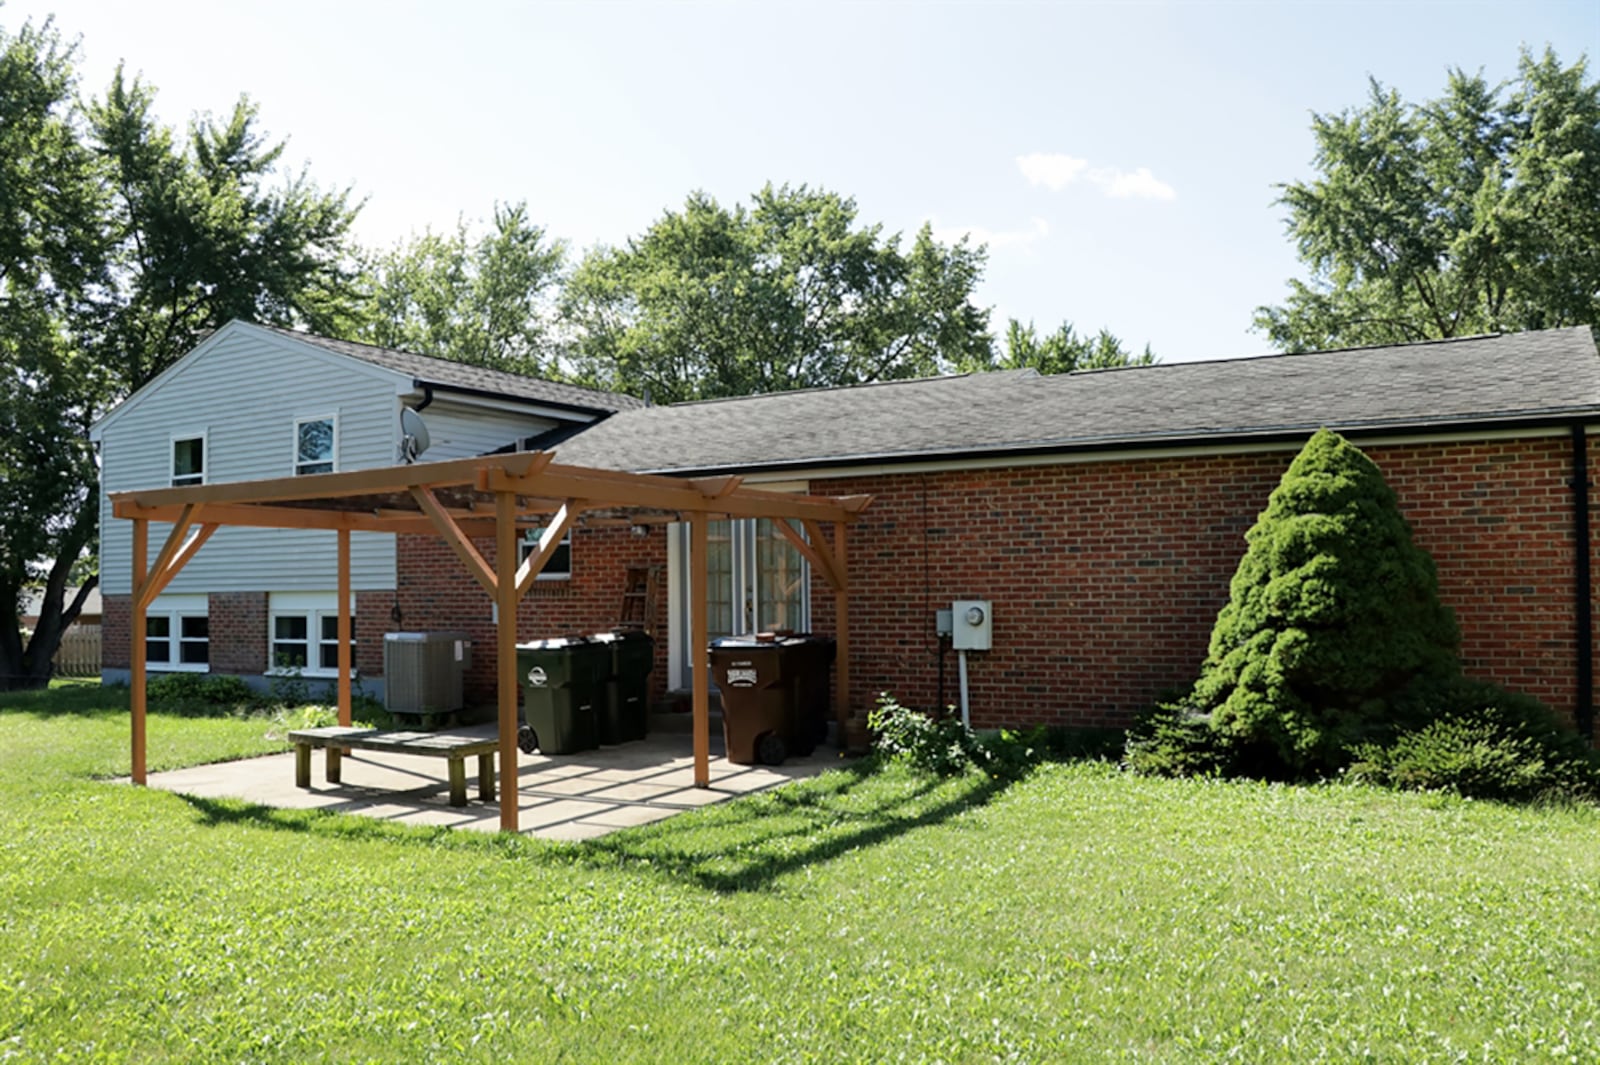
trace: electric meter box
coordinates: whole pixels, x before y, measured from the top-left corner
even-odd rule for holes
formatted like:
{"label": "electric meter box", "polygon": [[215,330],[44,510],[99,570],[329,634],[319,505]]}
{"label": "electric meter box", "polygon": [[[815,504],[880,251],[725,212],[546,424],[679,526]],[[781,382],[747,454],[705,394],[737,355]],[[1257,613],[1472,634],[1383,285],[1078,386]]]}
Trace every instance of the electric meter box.
{"label": "electric meter box", "polygon": [[990,601],[972,600],[957,600],[952,603],[952,648],[956,650],[990,650],[992,645],[992,605]]}

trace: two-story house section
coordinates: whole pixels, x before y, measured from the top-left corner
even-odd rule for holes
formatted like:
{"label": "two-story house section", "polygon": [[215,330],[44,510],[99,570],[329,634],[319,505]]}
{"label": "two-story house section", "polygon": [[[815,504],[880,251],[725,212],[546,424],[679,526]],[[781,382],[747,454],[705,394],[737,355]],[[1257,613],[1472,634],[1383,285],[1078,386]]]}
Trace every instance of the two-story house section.
{"label": "two-story house section", "polygon": [[[112,519],[106,492],[272,478],[467,457],[518,445],[528,438],[580,427],[641,403],[628,397],[381,348],[233,320],[101,419],[91,431],[101,458],[101,580],[105,604],[105,681],[126,680],[130,653],[144,653],[150,671],[215,671],[258,679],[287,667],[313,679],[336,675],[336,555],[332,538],[311,531],[222,528],[151,606],[145,647],[130,650],[131,523]],[[381,671],[381,634],[389,628],[397,584],[395,537],[357,533],[352,538],[351,568],[358,669],[368,677]],[[161,544],[168,528],[151,528],[152,541]]]}

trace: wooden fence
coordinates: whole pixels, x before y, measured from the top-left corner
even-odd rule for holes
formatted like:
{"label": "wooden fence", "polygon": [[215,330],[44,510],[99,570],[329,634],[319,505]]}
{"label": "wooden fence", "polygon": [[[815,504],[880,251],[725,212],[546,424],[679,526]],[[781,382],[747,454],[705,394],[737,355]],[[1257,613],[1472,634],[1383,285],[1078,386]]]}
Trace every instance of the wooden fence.
{"label": "wooden fence", "polygon": [[101,669],[101,625],[75,625],[64,634],[54,660],[54,671],[56,676],[99,676]]}

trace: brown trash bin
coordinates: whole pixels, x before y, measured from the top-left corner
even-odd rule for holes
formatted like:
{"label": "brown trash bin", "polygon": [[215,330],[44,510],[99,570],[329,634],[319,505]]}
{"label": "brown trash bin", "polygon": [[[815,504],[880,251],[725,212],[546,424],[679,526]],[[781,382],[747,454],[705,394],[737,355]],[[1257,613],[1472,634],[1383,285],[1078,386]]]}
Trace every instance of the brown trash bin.
{"label": "brown trash bin", "polygon": [[712,678],[720,692],[726,757],[735,764],[780,764],[790,756],[804,757],[812,753],[826,734],[828,672],[833,656],[833,641],[760,632],[753,636],[726,637],[713,641],[709,650]]}

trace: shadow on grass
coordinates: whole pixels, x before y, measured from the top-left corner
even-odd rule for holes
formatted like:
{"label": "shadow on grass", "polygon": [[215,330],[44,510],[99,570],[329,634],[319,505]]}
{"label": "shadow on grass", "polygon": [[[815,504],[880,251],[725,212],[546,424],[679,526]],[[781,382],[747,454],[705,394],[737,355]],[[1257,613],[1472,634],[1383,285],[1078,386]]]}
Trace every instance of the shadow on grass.
{"label": "shadow on grass", "polygon": [[29,713],[39,717],[73,716],[88,717],[126,716],[129,712],[129,694],[127,688],[114,686],[104,687],[97,682],[73,682],[67,683],[56,682],[47,688],[0,692],[0,713],[15,712]]}
{"label": "shadow on grass", "polygon": [[938,778],[864,759],[818,776],[698,810],[687,810],[657,822],[575,844],[436,826],[404,826],[365,817],[321,810],[283,809],[234,800],[179,796],[195,810],[199,823],[210,828],[231,825],[314,834],[335,839],[434,847],[579,868],[604,868],[648,873],[718,893],[768,890],[787,874],[824,864],[848,852],[885,843],[919,828],[940,824],[985,804],[1004,792],[1013,781],[976,776]]}
{"label": "shadow on grass", "polygon": [[647,869],[653,873],[720,893],[766,890],[788,874],[827,862],[847,852],[882,844],[919,828],[937,825],[989,802],[1008,788],[1013,780],[970,775],[942,778],[884,766],[869,758],[813,779],[644,827],[591,840],[580,846],[584,860],[592,865]]}

